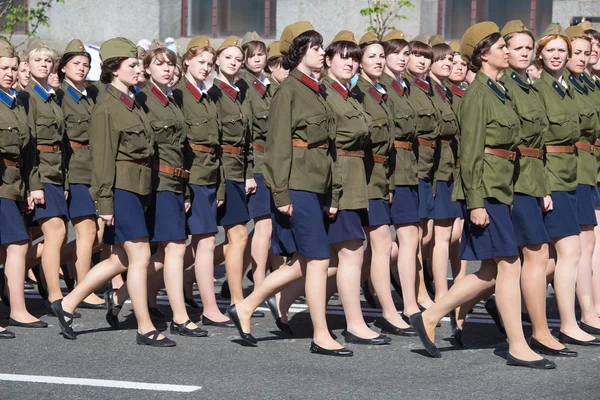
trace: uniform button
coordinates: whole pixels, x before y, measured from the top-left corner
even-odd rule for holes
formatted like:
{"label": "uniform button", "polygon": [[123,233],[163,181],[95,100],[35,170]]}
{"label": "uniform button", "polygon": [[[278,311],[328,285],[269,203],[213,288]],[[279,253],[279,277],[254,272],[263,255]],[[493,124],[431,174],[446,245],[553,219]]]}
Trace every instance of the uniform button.
{"label": "uniform button", "polygon": [[166,129],[169,127],[166,125],[163,127]]}

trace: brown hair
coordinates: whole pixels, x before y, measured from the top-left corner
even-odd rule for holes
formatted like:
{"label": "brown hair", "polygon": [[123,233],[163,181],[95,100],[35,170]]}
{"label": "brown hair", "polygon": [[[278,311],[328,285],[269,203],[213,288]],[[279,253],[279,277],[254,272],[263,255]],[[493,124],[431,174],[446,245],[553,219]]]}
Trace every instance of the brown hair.
{"label": "brown hair", "polygon": [[587,36],[596,40],[600,42],[600,32],[594,29],[588,29],[590,30],[585,30],[584,32]]}
{"label": "brown hair", "polygon": [[146,72],[149,67],[154,59],[160,57],[162,61],[168,61],[175,65],[176,67],[177,63],[177,57],[175,53],[169,49],[165,47],[159,47],[148,51],[143,59],[144,76],[148,79],[150,79],[150,74]]}
{"label": "brown hair", "polygon": [[448,44],[444,43],[439,43],[441,44],[437,44],[432,47],[433,59],[432,61],[435,62],[444,59],[449,56],[454,56],[454,52],[450,46]]}
{"label": "brown hair", "polygon": [[123,62],[129,58],[127,57],[114,57],[103,61],[101,65],[101,70],[100,81],[105,84],[111,83],[114,77],[113,72],[117,71],[120,67]]}
{"label": "brown hair", "polygon": [[267,64],[265,67],[265,72],[269,74],[271,74],[274,68],[278,67],[282,65],[282,56],[276,56],[272,57],[267,60]]}
{"label": "brown hair", "polygon": [[200,55],[204,52],[208,52],[213,55],[213,64],[216,60],[216,52],[212,47],[208,46],[198,46],[190,48],[183,56],[182,59],[182,64],[183,74],[187,73],[188,65],[184,62],[190,60]]}
{"label": "brown hair", "polygon": [[406,40],[402,39],[393,39],[382,43],[386,57],[391,54],[394,53],[398,53],[409,45],[409,44]]}
{"label": "brown hair", "polygon": [[504,36],[505,41],[508,47],[508,45],[510,40],[519,34],[524,34],[530,37],[532,40],[533,45],[535,46],[535,39],[533,35],[530,31],[526,30],[527,31],[513,32],[508,34]]}
{"label": "brown hair", "polygon": [[469,71],[476,73],[480,70],[483,64],[482,56],[487,54],[491,49],[502,37],[501,32],[496,32],[489,35],[483,39],[475,46],[471,59],[469,66]]}
{"label": "brown hair", "polygon": [[541,68],[543,68],[543,62],[541,59],[541,55],[543,50],[548,44],[550,42],[556,39],[561,39],[565,41],[567,45],[568,49],[568,53],[569,59],[572,55],[572,48],[571,41],[567,37],[560,35],[549,35],[541,38],[538,42],[536,47],[535,58],[535,63]]}
{"label": "brown hair", "polygon": [[409,50],[411,55],[413,55],[418,56],[416,57],[422,56],[428,59],[433,60],[433,51],[431,47],[430,46],[419,41],[414,41],[414,40],[410,42],[409,43]]}
{"label": "brown hair", "polygon": [[362,56],[362,52],[360,47],[356,44],[352,42],[346,41],[339,41],[330,44],[325,51],[326,57],[333,59],[336,54],[338,54],[343,58],[350,58],[358,62],[360,62]]}
{"label": "brown hair", "polygon": [[243,47],[242,48],[245,59],[248,59],[255,55],[257,52],[262,51],[265,55],[266,57],[267,53],[267,47],[264,42],[258,41],[250,41],[241,46]]}

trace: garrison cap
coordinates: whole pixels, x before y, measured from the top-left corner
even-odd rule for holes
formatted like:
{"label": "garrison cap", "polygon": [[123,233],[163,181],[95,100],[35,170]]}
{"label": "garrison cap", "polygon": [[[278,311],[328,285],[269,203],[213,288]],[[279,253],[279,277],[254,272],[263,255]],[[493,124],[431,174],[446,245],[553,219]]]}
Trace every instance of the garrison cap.
{"label": "garrison cap", "polygon": [[137,47],[136,45],[136,57],[140,59],[143,59],[146,55],[146,49],[144,49],[144,47],[138,45]]}
{"label": "garrison cap", "polygon": [[71,53],[75,53],[86,52],[85,46],[84,45],[82,41],[78,39],[72,39],[68,44],[65,49],[64,54]]}
{"label": "garrison cap", "polygon": [[268,55],[268,59],[269,59],[273,57],[281,57],[282,55],[279,49],[279,41],[274,41],[269,44],[267,51]]}
{"label": "garrison cap", "polygon": [[164,43],[157,39],[154,39],[151,44],[149,48],[149,50],[153,50],[158,48],[161,47],[165,47],[164,44]]}
{"label": "garrison cap", "polygon": [[580,26],[585,30],[593,30],[594,28],[593,24],[590,21],[584,20],[577,25]]}
{"label": "garrison cap", "polygon": [[585,29],[582,27],[578,25],[579,26],[570,26],[564,30],[566,34],[570,39],[583,38],[587,38],[587,36],[585,33]]}
{"label": "garrison cap", "polygon": [[56,63],[57,62],[59,61],[61,57],[60,53],[56,50],[55,49],[51,49],[52,53],[53,53],[53,57]]}
{"label": "garrison cap", "polygon": [[402,40],[406,40],[404,33],[402,30],[392,30],[383,37],[382,42],[385,42],[396,39]]}
{"label": "garrison cap", "polygon": [[42,39],[35,37],[30,40],[27,45],[25,51],[26,55],[28,55],[34,50],[44,48],[49,48]]}
{"label": "garrison cap", "polygon": [[445,43],[445,39],[443,36],[439,35],[435,35],[430,37],[430,45],[433,46],[440,44]]}
{"label": "garrison cap", "polygon": [[0,39],[0,57],[7,57],[12,58],[16,56],[16,53],[14,48],[10,42],[4,39]]}
{"label": "garrison cap", "polygon": [[449,43],[450,48],[456,53],[460,53],[460,48],[461,44],[460,41],[458,41],[454,40]]}
{"label": "garrison cap", "polygon": [[522,21],[518,20],[511,20],[505,24],[501,31],[502,36],[505,36],[509,34],[523,32],[530,32],[530,30],[524,25]]}
{"label": "garrison cap", "polygon": [[229,47],[237,47],[241,49],[241,45],[239,39],[235,36],[230,36],[224,40],[221,44],[217,50],[223,50]]}
{"label": "garrison cap", "polygon": [[24,49],[22,49],[18,51],[17,55],[20,61],[21,62],[25,62],[26,54]]}
{"label": "garrison cap", "polygon": [[362,45],[366,43],[374,41],[378,41],[378,39],[377,35],[373,32],[366,32],[361,38],[358,43],[360,45]]}
{"label": "garrison cap", "polygon": [[191,48],[196,47],[212,47],[208,36],[200,35],[202,36],[196,36],[191,39],[188,43],[186,51],[189,51]]}
{"label": "garrison cap", "polygon": [[468,61],[471,59],[474,49],[481,40],[492,34],[500,32],[499,27],[494,22],[488,21],[484,21],[471,26],[465,32],[461,40],[461,48],[460,52],[464,59]]}
{"label": "garrison cap", "polygon": [[431,45],[430,37],[426,35],[418,35],[411,41],[416,41],[429,45]]}
{"label": "garrison cap", "polygon": [[280,39],[279,47],[282,54],[287,54],[291,45],[295,38],[303,33],[314,29],[311,23],[306,21],[300,21],[286,26],[282,32]]}
{"label": "garrison cap", "polygon": [[243,36],[241,44],[242,46],[252,41],[256,41],[263,42],[262,38],[260,36],[257,32],[253,31],[254,32],[248,32]]}
{"label": "garrison cap", "polygon": [[343,30],[336,34],[336,35],[333,39],[330,44],[334,44],[333,43],[342,41],[351,42],[355,44],[357,44],[354,34],[350,31],[346,30]]}
{"label": "garrison cap", "polygon": [[567,37],[567,35],[560,24],[558,23],[551,23],[543,32],[540,37],[542,37],[554,35],[559,35]]}
{"label": "garrison cap", "polygon": [[106,41],[101,45],[99,53],[102,61],[107,60],[111,58],[121,57],[132,58],[138,58],[138,49],[135,44],[128,39],[121,37],[117,37]]}

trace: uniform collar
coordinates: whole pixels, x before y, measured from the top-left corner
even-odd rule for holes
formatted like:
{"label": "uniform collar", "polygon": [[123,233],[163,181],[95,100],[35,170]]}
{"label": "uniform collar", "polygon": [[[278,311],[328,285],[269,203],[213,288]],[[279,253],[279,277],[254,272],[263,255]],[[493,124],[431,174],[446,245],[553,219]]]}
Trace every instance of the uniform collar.
{"label": "uniform collar", "polygon": [[476,74],[476,79],[481,83],[489,88],[502,102],[506,101],[506,97],[505,88],[501,87],[499,83],[494,81],[481,71]]}
{"label": "uniform collar", "polygon": [[505,71],[505,75],[508,75],[510,79],[511,79],[521,87],[521,88],[526,89],[530,89],[531,85],[527,82],[523,80],[523,79],[517,72],[510,68],[509,68]]}
{"label": "uniform collar", "polygon": [[[368,86],[368,93],[380,104],[386,101],[387,99],[387,94],[385,93],[385,89],[384,89],[377,83],[376,82],[376,86],[370,83],[365,79],[361,76],[358,81],[363,83],[363,84]],[[383,94],[380,90],[381,89],[383,90]],[[378,86],[380,89],[376,87]]]}
{"label": "uniform collar", "polygon": [[596,87],[596,85],[593,79],[588,73],[586,70],[581,76],[581,79],[584,83],[588,89],[588,90],[595,91]]}
{"label": "uniform collar", "polygon": [[155,98],[164,106],[162,107],[167,107],[169,103],[169,99],[167,95],[162,92],[155,84],[151,83],[150,82],[151,87],[150,91]]}
{"label": "uniform collar", "polygon": [[347,99],[349,95],[349,93],[348,89],[341,84],[336,80],[329,77],[325,77],[323,82],[327,82],[332,88],[336,92],[345,99]]}
{"label": "uniform collar", "polygon": [[252,82],[252,85],[263,99],[267,91],[267,87],[270,82],[262,74],[258,77],[254,76],[253,74],[248,71],[246,71],[246,79],[251,82]]}
{"label": "uniform collar", "polygon": [[217,86],[234,100],[236,100],[238,96],[239,92],[239,88],[236,86],[230,84],[217,78],[216,77],[215,82]]}
{"label": "uniform collar", "polygon": [[436,82],[435,83],[435,89],[438,94],[439,94],[443,101],[446,101],[447,97],[446,94],[447,88],[443,85]]}
{"label": "uniform collar", "polygon": [[540,79],[545,81],[547,84],[551,86],[558,96],[562,99],[568,94],[568,90],[551,75],[547,72],[544,70],[542,74]]}
{"label": "uniform collar", "polygon": [[405,82],[403,78],[401,78],[397,79],[391,76],[384,73],[384,79],[387,78],[391,82],[390,85],[397,93],[401,98],[404,94],[407,87]]}
{"label": "uniform collar", "polygon": [[32,77],[30,79],[30,85],[34,86],[33,87],[33,89],[46,103],[51,97],[51,96],[55,94],[54,90],[48,86],[48,90],[44,88]]}
{"label": "uniform collar", "polygon": [[[15,102],[16,98],[15,96],[5,92],[6,91],[0,90],[0,100],[10,108],[12,108]],[[14,90],[11,89],[11,91],[14,95]]]}
{"label": "uniform collar", "polygon": [[464,94],[466,89],[463,85],[462,83],[458,85],[455,84],[450,81],[447,82],[450,84],[450,90],[452,94],[458,96],[458,97],[462,97]]}
{"label": "uniform collar", "polygon": [[314,78],[307,75],[295,68],[291,71],[290,72],[290,76],[291,76],[298,80],[306,86],[308,87],[315,92],[319,92],[323,89],[322,88],[321,84],[316,80]]}
{"label": "uniform collar", "polygon": [[425,92],[429,94],[430,90],[431,90],[431,86],[428,80],[426,79],[421,79],[407,72],[408,76],[411,77],[416,86],[418,87]]}
{"label": "uniform collar", "polygon": [[63,83],[63,89],[78,103],[80,102],[81,98],[85,96],[87,94],[82,92],[77,89],[66,80],[64,80]]}
{"label": "uniform collar", "polygon": [[108,84],[110,85],[107,85],[107,92],[114,96],[116,98],[130,111],[132,111],[136,106],[137,105],[135,101],[129,94],[130,93],[125,93],[121,91],[112,85]]}
{"label": "uniform collar", "polygon": [[567,80],[579,93],[583,94],[587,94],[587,89],[580,79],[576,77],[573,73],[569,72],[568,73]]}
{"label": "uniform collar", "polygon": [[206,87],[203,81],[200,86],[200,87],[197,86],[191,81],[186,78],[185,81],[186,81],[185,86],[186,88],[199,103],[204,95],[206,95]]}

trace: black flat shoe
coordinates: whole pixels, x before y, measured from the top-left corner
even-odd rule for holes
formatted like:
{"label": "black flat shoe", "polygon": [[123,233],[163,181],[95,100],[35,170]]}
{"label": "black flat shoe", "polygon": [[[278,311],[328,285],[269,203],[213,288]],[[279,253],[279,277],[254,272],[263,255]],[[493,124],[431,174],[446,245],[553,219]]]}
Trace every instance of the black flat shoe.
{"label": "black flat shoe", "polygon": [[32,271],[36,279],[36,283],[39,295],[45,300],[48,300],[48,293],[46,288],[43,283],[43,281],[41,277],[41,266],[38,264],[32,268]]}
{"label": "black flat shoe", "polygon": [[190,298],[184,297],[185,303],[192,308],[196,309],[200,308],[200,305],[192,298]]}
{"label": "black flat shoe", "polygon": [[559,342],[560,342],[564,344],[570,344],[584,346],[596,346],[600,345],[600,339],[595,339],[588,341],[584,341],[573,338],[561,332],[559,332],[558,338]]}
{"label": "black flat shoe", "polygon": [[345,343],[351,344],[372,345],[383,345],[391,343],[392,339],[384,335],[380,335],[374,338],[362,338],[355,335],[347,331],[344,336],[345,340]]}
{"label": "black flat shoe", "polygon": [[492,318],[497,328],[502,334],[506,336],[506,333],[501,321],[501,318],[499,312],[497,308],[496,302],[494,297],[490,297],[485,303],[485,308],[488,313]]}
{"label": "black flat shoe", "polygon": [[165,315],[157,308],[148,306],[150,316],[159,319],[165,319]]}
{"label": "black flat shoe", "polygon": [[234,323],[230,320],[222,322],[217,322],[210,319],[202,315],[202,316],[201,320],[203,325],[207,326],[211,326],[229,328],[234,328],[236,327]]}
{"label": "black flat shoe", "polygon": [[272,296],[268,298],[265,302],[276,322],[279,317],[280,317],[279,312],[277,301],[275,296]]}
{"label": "black flat shoe", "polygon": [[81,302],[78,306],[78,308],[85,309],[92,309],[97,310],[102,309],[106,309],[106,304],[94,304],[85,302]]}
{"label": "black flat shoe", "polygon": [[16,337],[15,333],[12,332],[8,330],[3,330],[5,331],[0,332],[0,339],[12,339]]}
{"label": "black flat shoe", "polygon": [[382,333],[395,335],[399,336],[403,336],[412,337],[418,336],[417,332],[411,327],[407,328],[400,328],[394,325],[382,316],[382,317],[375,321],[374,325],[380,328]]}
{"label": "black flat shoe", "polygon": [[235,325],[242,340],[253,346],[257,346],[257,341],[255,337],[250,333],[245,333],[242,328],[240,320],[235,305],[231,305],[226,311],[229,316],[231,320]]}
{"label": "black flat shoe", "polygon": [[[410,320],[410,316],[406,316],[405,314],[401,314],[401,318],[408,324],[412,326]],[[439,322],[436,324],[436,328],[442,327],[441,326],[441,322]],[[418,306],[420,307],[418,308],[423,310],[421,312],[425,311],[425,307],[424,309],[422,306]]]}
{"label": "black flat shoe", "polygon": [[252,314],[252,318],[263,318],[265,316],[264,312],[260,311],[254,311]]}
{"label": "black flat shoe", "polygon": [[[45,305],[47,312],[47,314],[57,317],[54,310],[53,311],[52,304],[49,300],[47,300],[45,301]],[[73,318],[78,319],[76,318],[81,318],[81,314],[79,312],[75,311],[74,311],[72,315],[73,315]]]}
{"label": "black flat shoe", "polygon": [[418,334],[421,341],[427,352],[431,357],[436,358],[441,358],[442,356],[439,350],[433,342],[429,338],[426,331],[424,326],[422,317],[422,313],[417,313],[410,316],[410,321],[413,328]]}
{"label": "black flat shoe", "polygon": [[348,357],[353,356],[353,351],[346,348],[336,349],[330,350],[332,349],[326,349],[318,345],[313,341],[310,346],[310,352],[312,353],[326,355],[331,356]]}
{"label": "black flat shoe", "polygon": [[376,300],[372,293],[371,293],[369,284],[369,280],[365,280],[361,285],[362,292],[365,299],[368,304],[371,308],[378,308]]}
{"label": "black flat shoe", "polygon": [[289,324],[285,323],[282,322],[281,318],[277,318],[276,320],[276,324],[279,330],[280,330],[284,333],[289,336],[293,336],[294,335]]}
{"label": "black flat shoe", "polygon": [[67,267],[66,264],[64,264],[60,266],[62,272],[62,276],[63,280],[69,291],[69,292],[73,290],[75,286],[75,282],[73,278],[71,277]]}
{"label": "black flat shoe", "polygon": [[26,328],[47,328],[48,324],[45,322],[40,320],[28,323],[25,323],[17,321],[12,318],[9,317],[8,324],[8,325]]}
{"label": "black flat shoe", "polygon": [[52,308],[54,312],[58,319],[58,322],[62,332],[63,336],[67,339],[72,340],[76,340],[76,335],[72,328],[73,321],[74,317],[72,313],[67,313],[62,306],[62,299],[52,302]]}
{"label": "black flat shoe", "polygon": [[0,297],[2,302],[5,306],[10,308],[10,300],[8,296],[6,294],[6,287],[5,268],[2,268],[2,272],[0,274]]}
{"label": "black flat shoe", "polygon": [[154,347],[172,347],[177,346],[175,342],[166,337],[160,340],[157,339],[160,334],[162,333],[157,330],[156,330],[143,334],[137,333],[136,338],[136,343],[139,345],[146,345]]}
{"label": "black flat shoe", "polygon": [[582,330],[587,333],[594,335],[600,335],[600,329],[586,324],[583,322],[581,320],[579,325]]}
{"label": "black flat shoe", "polygon": [[108,289],[103,295],[105,301],[107,312],[105,317],[107,322],[113,330],[119,330],[119,324],[118,315],[114,314],[113,310],[118,310],[119,312],[122,308],[122,305],[116,303],[114,299],[114,295],[115,291],[114,289]]}
{"label": "black flat shoe", "polygon": [[555,369],[556,365],[553,361],[543,358],[541,360],[531,361],[526,361],[518,359],[514,357],[509,353],[507,357],[506,365],[513,366],[518,366],[535,369]]}
{"label": "black flat shoe", "polygon": [[535,351],[541,354],[552,356],[563,357],[577,357],[578,353],[565,347],[565,348],[558,350],[548,347],[535,339],[532,336],[529,341],[530,348]]}
{"label": "black flat shoe", "polygon": [[188,325],[193,322],[190,320],[188,320],[182,324],[178,324],[172,321],[170,327],[170,332],[174,334],[179,334],[180,336],[197,337],[204,337],[208,336],[208,331],[205,330],[198,327],[194,329],[187,328]]}
{"label": "black flat shoe", "polygon": [[222,298],[227,299],[231,299],[231,295],[229,287],[228,282],[229,281],[225,280],[222,285],[220,294]]}

